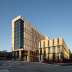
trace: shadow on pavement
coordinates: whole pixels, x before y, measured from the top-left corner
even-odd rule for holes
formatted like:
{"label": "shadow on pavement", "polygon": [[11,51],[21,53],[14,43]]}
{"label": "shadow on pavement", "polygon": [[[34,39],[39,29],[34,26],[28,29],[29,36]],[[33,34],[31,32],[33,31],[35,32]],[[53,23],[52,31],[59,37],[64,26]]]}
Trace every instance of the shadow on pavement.
{"label": "shadow on pavement", "polygon": [[60,64],[60,66],[72,66],[72,63],[65,63],[67,64],[63,63],[65,64]]}

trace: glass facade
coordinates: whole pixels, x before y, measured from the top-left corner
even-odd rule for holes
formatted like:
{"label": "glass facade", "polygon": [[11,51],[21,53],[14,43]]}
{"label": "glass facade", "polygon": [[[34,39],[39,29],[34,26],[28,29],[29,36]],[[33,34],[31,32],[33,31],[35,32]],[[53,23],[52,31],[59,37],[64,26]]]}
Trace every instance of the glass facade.
{"label": "glass facade", "polygon": [[24,21],[20,19],[15,22],[14,35],[14,46],[15,50],[17,48],[23,48],[24,44]]}

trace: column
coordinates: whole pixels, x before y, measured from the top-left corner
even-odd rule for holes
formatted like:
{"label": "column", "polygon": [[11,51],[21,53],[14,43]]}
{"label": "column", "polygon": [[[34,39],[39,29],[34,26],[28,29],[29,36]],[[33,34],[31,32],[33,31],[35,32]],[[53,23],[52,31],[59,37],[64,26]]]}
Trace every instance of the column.
{"label": "column", "polygon": [[27,60],[27,62],[30,62],[30,51],[28,51]]}
{"label": "column", "polygon": [[21,60],[21,50],[19,50],[19,60]]}

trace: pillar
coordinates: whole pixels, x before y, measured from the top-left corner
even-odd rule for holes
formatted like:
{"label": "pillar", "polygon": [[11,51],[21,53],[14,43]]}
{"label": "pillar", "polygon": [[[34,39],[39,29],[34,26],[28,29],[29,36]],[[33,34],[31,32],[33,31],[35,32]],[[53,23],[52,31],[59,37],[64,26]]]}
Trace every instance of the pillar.
{"label": "pillar", "polygon": [[39,62],[42,62],[43,60],[43,55],[39,55]]}
{"label": "pillar", "polygon": [[27,60],[27,62],[30,62],[30,51],[28,51]]}
{"label": "pillar", "polygon": [[21,60],[21,50],[19,50],[19,60]]}

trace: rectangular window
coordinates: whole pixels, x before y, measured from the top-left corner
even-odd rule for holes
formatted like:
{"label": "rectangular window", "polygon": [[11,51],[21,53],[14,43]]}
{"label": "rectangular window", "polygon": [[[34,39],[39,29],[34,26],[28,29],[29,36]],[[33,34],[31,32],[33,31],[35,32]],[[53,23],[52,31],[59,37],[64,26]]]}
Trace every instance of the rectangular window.
{"label": "rectangular window", "polygon": [[20,19],[16,21],[15,20],[15,24],[14,37],[14,44],[15,42],[14,47],[17,48],[23,48],[24,42],[24,21]]}

